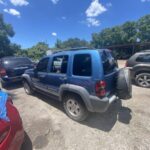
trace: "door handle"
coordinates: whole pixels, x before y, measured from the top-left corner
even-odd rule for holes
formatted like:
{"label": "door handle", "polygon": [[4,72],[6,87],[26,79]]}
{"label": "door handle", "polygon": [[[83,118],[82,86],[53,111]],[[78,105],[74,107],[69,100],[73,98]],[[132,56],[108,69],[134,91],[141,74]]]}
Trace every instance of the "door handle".
{"label": "door handle", "polygon": [[39,75],[40,78],[45,78],[47,76],[45,75]]}
{"label": "door handle", "polygon": [[59,79],[63,81],[63,80],[67,80],[67,77],[60,77]]}

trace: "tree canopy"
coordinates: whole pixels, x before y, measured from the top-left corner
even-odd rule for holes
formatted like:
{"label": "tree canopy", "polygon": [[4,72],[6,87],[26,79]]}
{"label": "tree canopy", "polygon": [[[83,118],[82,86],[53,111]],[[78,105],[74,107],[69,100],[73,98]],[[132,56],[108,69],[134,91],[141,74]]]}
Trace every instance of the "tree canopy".
{"label": "tree canopy", "polygon": [[[136,21],[128,21],[121,25],[108,28],[104,29],[98,33],[93,33],[91,42],[77,38],[69,38],[68,40],[62,41],[58,39],[57,40],[54,47],[50,49],[48,44],[43,42],[40,42],[30,48],[26,49],[21,49],[21,46],[14,43],[11,43],[10,38],[14,36],[15,34],[13,27],[9,24],[5,23],[2,14],[0,14],[0,58],[4,56],[9,56],[16,55],[27,56],[35,60],[38,60],[45,55],[46,55],[47,50],[52,49],[50,50],[64,49],[80,47],[84,47],[105,48],[109,48],[113,50],[119,58],[123,58],[124,56],[128,57],[137,51],[150,48],[150,14],[143,17]],[[142,44],[145,46],[141,47],[135,43],[149,43],[149,44]]]}
{"label": "tree canopy", "polygon": [[9,39],[10,38],[14,36],[14,34],[15,34],[13,29],[11,25],[4,22],[3,16],[4,15],[0,14],[0,57],[11,55],[13,55],[15,53],[15,49],[16,45],[12,44],[11,43]]}
{"label": "tree canopy", "polygon": [[57,49],[74,48],[79,47],[88,47],[89,45],[89,44],[86,40],[82,40],[78,38],[70,38],[67,40],[62,42],[62,41],[58,39],[56,42],[55,47]]}

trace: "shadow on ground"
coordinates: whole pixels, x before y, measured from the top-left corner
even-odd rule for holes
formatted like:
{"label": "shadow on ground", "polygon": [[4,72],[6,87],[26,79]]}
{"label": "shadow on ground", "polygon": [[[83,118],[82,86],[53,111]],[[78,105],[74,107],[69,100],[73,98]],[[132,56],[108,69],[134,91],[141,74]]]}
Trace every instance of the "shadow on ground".
{"label": "shadow on ground", "polygon": [[[132,115],[131,112],[132,112],[130,108],[124,107],[122,106],[122,102],[123,101],[119,100],[115,102],[110,106],[110,107],[107,112],[103,113],[90,113],[89,117],[84,121],[80,124],[83,124],[92,128],[94,128],[105,131],[105,132],[109,132],[113,127],[117,121],[121,122],[125,124],[129,124],[131,119],[132,119]],[[50,105],[60,110],[64,113],[64,110],[61,103],[59,101],[52,97],[43,96],[42,94],[36,94],[37,97]]]}
{"label": "shadow on ground", "polygon": [[33,150],[33,146],[31,141],[30,138],[26,132],[25,133],[25,140],[21,148],[21,150]]}
{"label": "shadow on ground", "polygon": [[119,101],[114,102],[110,107],[107,112],[103,113],[99,114],[101,113],[92,113],[87,120],[82,123],[83,124],[88,126],[94,128],[105,131],[105,132],[109,132],[113,127],[117,121],[121,122],[125,124],[129,124],[131,119],[132,119],[131,111],[132,110],[126,107],[123,107],[122,104],[121,100],[117,100]]}
{"label": "shadow on ground", "polygon": [[16,83],[12,83],[6,86],[5,89],[9,91],[10,89],[10,91],[13,90],[18,89],[23,87],[22,82],[14,82]]}

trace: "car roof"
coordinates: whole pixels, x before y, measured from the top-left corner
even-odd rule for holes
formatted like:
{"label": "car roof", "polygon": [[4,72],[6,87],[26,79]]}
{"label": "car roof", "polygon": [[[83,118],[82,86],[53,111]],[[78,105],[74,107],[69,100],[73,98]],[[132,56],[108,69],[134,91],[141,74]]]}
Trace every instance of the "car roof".
{"label": "car roof", "polygon": [[89,52],[93,51],[93,52],[97,51],[102,52],[105,50],[106,51],[111,51],[107,49],[100,49],[86,48],[74,48],[72,49],[60,50],[54,51],[51,55],[45,56],[47,57],[61,55],[66,54],[70,54],[79,52],[81,54],[82,53]]}
{"label": "car roof", "polygon": [[18,58],[28,58],[28,57],[16,56],[9,56],[1,58],[1,59],[5,61],[5,60]]}

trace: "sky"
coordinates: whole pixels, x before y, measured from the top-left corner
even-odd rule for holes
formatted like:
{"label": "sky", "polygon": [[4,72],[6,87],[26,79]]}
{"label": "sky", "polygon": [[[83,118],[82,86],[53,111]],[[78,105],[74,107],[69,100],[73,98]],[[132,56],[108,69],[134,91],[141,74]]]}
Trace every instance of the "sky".
{"label": "sky", "polygon": [[34,45],[38,42],[42,41],[48,43],[50,47],[54,46],[57,39],[63,40],[67,40],[67,39],[72,37],[76,37],[90,41],[92,33],[99,32],[103,29],[108,27],[112,27],[116,25],[120,25],[127,21],[135,21],[146,14],[150,14],[150,0],[0,0],[0,13],[3,13],[4,15],[5,22],[12,24],[15,32],[15,36],[11,40],[11,41],[21,45],[23,49],[24,48],[28,48]]}

